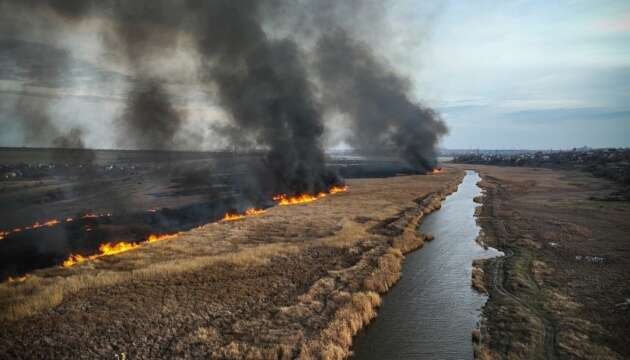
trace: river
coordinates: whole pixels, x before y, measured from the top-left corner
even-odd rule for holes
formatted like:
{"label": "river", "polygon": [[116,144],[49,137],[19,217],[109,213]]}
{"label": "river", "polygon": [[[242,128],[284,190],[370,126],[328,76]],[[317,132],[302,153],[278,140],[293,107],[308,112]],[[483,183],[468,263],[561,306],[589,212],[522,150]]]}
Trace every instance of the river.
{"label": "river", "polygon": [[481,309],[487,298],[471,288],[472,260],[503,255],[494,249],[486,250],[475,241],[480,231],[474,216],[475,209],[478,205],[472,200],[482,192],[476,183],[481,179],[475,171],[468,171],[457,191],[444,200],[441,209],[427,216],[422,223],[420,232],[431,233],[436,237],[434,241],[426,243],[424,248],[406,255],[402,279],[384,296],[383,304],[375,321],[359,334],[354,344],[355,359],[473,359],[471,332],[478,325]]}

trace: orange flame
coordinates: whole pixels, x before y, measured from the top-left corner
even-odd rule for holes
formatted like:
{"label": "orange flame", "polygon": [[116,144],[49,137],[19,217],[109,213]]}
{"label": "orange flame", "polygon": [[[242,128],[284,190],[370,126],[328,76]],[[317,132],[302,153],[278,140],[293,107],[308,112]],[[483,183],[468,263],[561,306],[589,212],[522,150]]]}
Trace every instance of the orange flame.
{"label": "orange flame", "polygon": [[27,278],[27,276],[25,274],[24,276],[12,277],[8,277],[8,280],[7,278],[8,283],[21,282],[25,281]]}
{"label": "orange flame", "polygon": [[115,244],[109,243],[102,244],[99,248],[99,253],[94,255],[87,256],[79,255],[69,255],[71,256],[62,263],[63,267],[70,267],[83,262],[90,260],[96,259],[103,256],[113,255],[131,250],[140,246],[139,244],[133,243],[124,242],[120,242]]}
{"label": "orange flame", "polygon": [[239,220],[245,218],[245,216],[243,215],[231,213],[226,213],[224,216],[223,221],[234,221]]}
{"label": "orange flame", "polygon": [[223,219],[221,220],[226,221],[232,221],[244,219],[247,216],[254,216],[259,215],[265,212],[265,209],[249,208],[243,214],[233,213],[226,213]]}
{"label": "orange flame", "polygon": [[[71,217],[68,217],[63,220],[54,219],[43,222],[35,222],[33,225],[16,228],[10,230],[4,231],[0,231],[0,240],[4,239],[9,235],[13,233],[19,233],[24,231],[33,230],[44,227],[52,227],[59,224],[63,221],[63,222],[67,223],[75,221],[75,218]],[[113,215],[110,213],[99,213],[101,214],[94,213],[90,213],[80,217],[80,219],[89,219],[103,217],[110,217]],[[89,231],[91,230],[89,227],[85,229]]]}
{"label": "orange flame", "polygon": [[331,194],[335,194],[341,192],[347,192],[348,190],[348,186],[346,185],[342,185],[344,186],[334,186],[329,189],[329,193]]}
{"label": "orange flame", "polygon": [[245,213],[246,216],[253,216],[262,214],[266,211],[264,209],[250,208],[246,210]]}
{"label": "orange flame", "polygon": [[89,219],[103,217],[110,217],[113,215],[110,213],[99,213],[101,214],[93,213],[89,213],[79,217],[82,219]]}
{"label": "orange flame", "polygon": [[146,241],[148,243],[152,243],[160,241],[167,240],[174,238],[178,235],[174,234],[166,234],[160,235],[152,234],[151,236],[150,234]]}
{"label": "orange flame", "polygon": [[60,223],[60,221],[55,219],[53,219],[41,223],[37,222],[32,225],[19,228],[17,228],[5,231],[0,231],[0,240],[4,239],[9,235],[13,233],[18,233],[23,231],[32,230],[44,227],[51,227],[56,225]]}
{"label": "orange flame", "polygon": [[437,174],[445,172],[446,171],[442,168],[441,167],[437,168],[434,168],[431,173],[432,174]]}
{"label": "orange flame", "polygon": [[[78,254],[69,256],[62,264],[63,267],[71,267],[75,265],[89,260],[93,260],[105,256],[114,255],[132,250],[142,246],[142,243],[138,243],[121,242],[116,244],[108,243],[102,244],[99,248],[99,253],[93,255],[85,256]],[[143,243],[152,243],[164,240],[175,238],[177,234],[167,234],[159,235],[151,234]]]}
{"label": "orange flame", "polygon": [[314,201],[327,195],[323,192],[315,195],[307,194],[300,194],[293,196],[289,196],[285,194],[280,194],[273,197],[273,200],[277,201],[279,205],[283,206],[286,205],[293,205],[307,203]]}
{"label": "orange flame", "polygon": [[292,196],[289,196],[285,194],[280,194],[273,197],[273,200],[277,201],[279,205],[283,206],[286,205],[293,205],[307,203],[317,200],[324,197],[329,194],[335,194],[341,192],[347,192],[349,188],[345,185],[343,186],[334,186],[329,189],[327,193],[321,192],[315,195],[307,194],[300,194]]}
{"label": "orange flame", "polygon": [[59,224],[60,222],[59,220],[53,219],[55,220],[50,220],[40,224],[41,223],[37,222],[30,228],[35,229],[42,227],[50,227]]}

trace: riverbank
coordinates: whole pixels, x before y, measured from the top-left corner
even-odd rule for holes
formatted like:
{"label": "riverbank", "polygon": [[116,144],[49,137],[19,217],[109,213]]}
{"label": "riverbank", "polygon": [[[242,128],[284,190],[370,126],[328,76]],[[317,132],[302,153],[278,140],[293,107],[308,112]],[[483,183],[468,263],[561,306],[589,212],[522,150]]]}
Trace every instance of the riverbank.
{"label": "riverbank", "polygon": [[14,358],[50,357],[59,358],[110,358],[123,353],[129,358],[195,358],[199,357],[242,358],[343,358],[348,356],[353,336],[374,317],[382,294],[399,279],[403,254],[423,245],[425,239],[415,231],[423,216],[438,208],[446,195],[455,190],[464,172],[453,169],[440,174],[425,176],[404,176],[385,179],[359,179],[349,181],[350,192],[327,197],[305,205],[274,207],[263,214],[239,221],[214,223],[180,234],[169,240],[153,243],[134,251],[86,262],[71,268],[53,268],[35,271],[24,280],[0,284],[0,312],[3,331],[0,335],[0,352]]}
{"label": "riverbank", "polygon": [[474,347],[471,341],[471,331],[478,327],[482,307],[487,298],[471,288],[470,279],[473,272],[471,265],[475,259],[494,257],[502,254],[492,249],[485,249],[476,242],[480,229],[476,222],[475,211],[480,205],[473,201],[482,193],[477,184],[481,178],[474,171],[467,171],[457,190],[443,201],[441,208],[424,219],[419,229],[421,233],[434,235],[435,241],[428,243],[421,250],[407,254],[402,269],[403,277],[383,298],[383,303],[379,310],[379,316],[363,331],[358,335],[353,348],[355,360],[378,360],[387,359],[410,360],[450,360],[473,359]]}
{"label": "riverbank", "polygon": [[627,220],[630,212],[630,204],[626,201],[610,201],[609,193],[620,190],[615,184],[578,171],[561,171],[533,168],[518,168],[465,165],[480,172],[483,179],[480,185],[486,191],[479,217],[483,233],[481,241],[504,252],[507,256],[483,262],[483,284],[491,296],[484,309],[481,343],[477,356],[484,359],[620,359],[630,357],[630,348],[627,340],[630,335],[630,309],[627,302],[630,297],[630,225]]}

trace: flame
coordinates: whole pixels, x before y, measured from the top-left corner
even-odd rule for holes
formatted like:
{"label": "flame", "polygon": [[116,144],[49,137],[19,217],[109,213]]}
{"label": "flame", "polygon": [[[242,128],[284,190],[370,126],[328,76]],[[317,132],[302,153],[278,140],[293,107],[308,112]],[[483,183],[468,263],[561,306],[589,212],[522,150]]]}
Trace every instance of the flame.
{"label": "flame", "polygon": [[119,243],[108,243],[102,244],[99,248],[99,253],[93,255],[85,256],[78,254],[69,256],[62,264],[63,267],[71,267],[89,260],[93,260],[105,256],[109,256],[129,251],[141,247],[143,243],[152,243],[164,240],[175,238],[178,234],[161,234],[163,235],[150,234],[144,242],[140,243],[121,242]]}
{"label": "flame", "polygon": [[286,205],[293,205],[307,203],[317,200],[326,196],[329,194],[335,194],[341,192],[347,192],[349,188],[345,185],[343,186],[333,186],[329,189],[327,193],[323,192],[314,195],[310,194],[300,194],[292,196],[289,196],[285,194],[280,194],[273,197],[273,200],[277,201],[279,205],[283,206]]}
{"label": "flame", "polygon": [[102,217],[110,217],[113,215],[110,213],[89,213],[80,217],[80,219],[90,219]]}
{"label": "flame", "polygon": [[226,213],[223,219],[221,220],[226,221],[232,221],[244,219],[247,216],[254,216],[259,215],[265,212],[265,209],[249,208],[243,214],[233,213]]}
{"label": "flame", "polygon": [[431,173],[432,174],[437,174],[445,172],[446,171],[442,168],[441,167],[437,168],[434,168]]}
{"label": "flame", "polygon": [[21,282],[25,281],[27,278],[27,276],[25,274],[24,276],[12,277],[8,277],[8,280],[7,278],[8,283]]}
{"label": "flame", "polygon": [[348,190],[348,186],[346,185],[342,185],[344,186],[333,186],[329,189],[329,193],[331,194],[335,194],[341,192],[347,192]]}
{"label": "flame", "polygon": [[293,196],[289,196],[285,194],[280,194],[273,197],[273,200],[277,201],[279,205],[283,206],[286,205],[293,205],[307,203],[311,202],[326,196],[326,193],[322,193],[324,192],[314,195],[308,194],[300,194]]}
{"label": "flame", "polygon": [[87,256],[79,255],[70,255],[68,259],[63,262],[63,267],[70,267],[83,262],[96,259],[100,257],[112,255],[117,254],[131,250],[136,248],[140,246],[140,245],[136,243],[121,242],[116,244],[108,243],[102,244],[99,248],[99,253],[94,255]]}
{"label": "flame", "polygon": [[223,221],[232,221],[239,220],[245,218],[245,216],[243,215],[230,213],[226,213],[224,216]]}
{"label": "flame", "polygon": [[265,211],[264,209],[250,208],[245,211],[245,215],[248,216],[254,216],[259,215],[264,213]]}
{"label": "flame", "polygon": [[[0,231],[0,240],[4,239],[9,235],[13,233],[19,233],[25,231],[32,230],[44,227],[52,227],[57,225],[63,222],[67,223],[75,221],[75,218],[71,217],[68,217],[63,220],[54,219],[42,222],[41,223],[38,221],[31,225],[12,229],[4,231]],[[80,217],[80,219],[90,219],[102,217],[110,217],[113,215],[110,213],[90,213]],[[86,226],[86,231],[93,230]]]}
{"label": "flame", "polygon": [[174,238],[178,235],[176,234],[165,234],[161,235],[151,234],[146,240],[147,243],[152,243],[160,241],[167,240]]}
{"label": "flame", "polygon": [[60,223],[60,221],[55,219],[54,220],[50,220],[40,224],[41,223],[37,222],[33,225],[31,227],[32,229],[36,229],[42,227],[49,227],[54,226]]}
{"label": "flame", "polygon": [[32,230],[44,227],[51,227],[59,224],[61,222],[60,221],[56,219],[52,219],[41,223],[38,221],[36,222],[32,225],[13,229],[5,231],[0,231],[0,240],[4,239],[9,235],[13,233],[18,233],[23,231]]}

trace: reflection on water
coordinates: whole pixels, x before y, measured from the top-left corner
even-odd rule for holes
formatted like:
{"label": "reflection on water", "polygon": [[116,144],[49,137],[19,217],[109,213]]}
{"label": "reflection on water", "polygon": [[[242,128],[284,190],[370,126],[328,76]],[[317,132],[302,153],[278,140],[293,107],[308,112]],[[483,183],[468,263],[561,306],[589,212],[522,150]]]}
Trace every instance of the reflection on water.
{"label": "reflection on water", "polygon": [[385,295],[383,304],[375,321],[355,339],[355,359],[473,359],[471,332],[477,325],[485,297],[474,291],[471,285],[472,260],[502,255],[494,249],[485,250],[475,242],[480,230],[475,221],[474,212],[477,205],[472,199],[481,194],[481,189],[475,184],[481,179],[475,171],[468,171],[458,190],[445,200],[441,209],[426,217],[421,227],[422,233],[433,233],[435,240],[426,244],[421,250],[408,254],[403,267],[403,276],[397,285]]}

